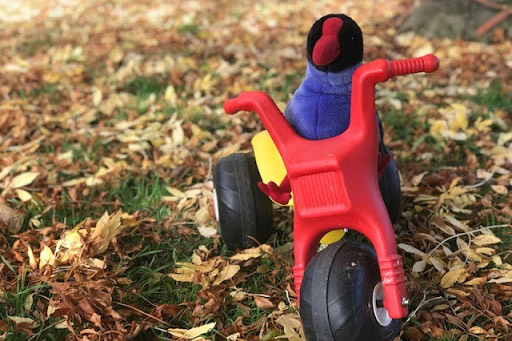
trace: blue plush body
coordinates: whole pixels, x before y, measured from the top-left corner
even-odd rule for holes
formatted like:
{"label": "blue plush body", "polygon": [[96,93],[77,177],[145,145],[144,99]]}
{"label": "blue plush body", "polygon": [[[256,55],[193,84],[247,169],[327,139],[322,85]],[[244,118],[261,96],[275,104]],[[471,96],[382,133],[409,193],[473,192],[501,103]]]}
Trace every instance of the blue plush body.
{"label": "blue plush body", "polygon": [[351,99],[352,77],[353,73],[360,63],[336,73],[319,71],[308,61],[306,74],[305,78],[293,96],[285,110],[285,117],[298,134],[307,139],[315,140],[329,138],[340,134],[348,128],[350,121],[350,109]]}

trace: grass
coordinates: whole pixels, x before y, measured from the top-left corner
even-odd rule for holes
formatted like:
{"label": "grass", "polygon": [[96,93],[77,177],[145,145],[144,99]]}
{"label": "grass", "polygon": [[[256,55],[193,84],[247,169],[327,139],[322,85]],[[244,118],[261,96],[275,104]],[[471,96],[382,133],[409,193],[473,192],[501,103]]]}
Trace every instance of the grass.
{"label": "grass", "polygon": [[488,89],[480,89],[477,91],[477,95],[472,98],[473,101],[483,106],[487,107],[490,112],[500,109],[504,110],[509,113],[512,113],[512,94],[504,91],[501,81],[493,81]]}
{"label": "grass", "polygon": [[[50,295],[50,286],[44,283],[32,286],[27,285],[27,274],[26,270],[20,277],[14,270],[2,256],[2,260],[9,268],[17,278],[16,293],[7,293],[5,301],[0,306],[0,319],[8,323],[9,332],[5,340],[10,340],[14,341],[27,339],[27,335],[16,328],[14,323],[8,317],[34,318],[25,312],[31,311],[34,304],[39,300],[47,300]],[[52,318],[43,322],[39,321],[34,321],[40,325],[34,329],[35,334],[33,340],[60,340],[68,333],[67,330],[59,330],[54,327],[61,319]]]}

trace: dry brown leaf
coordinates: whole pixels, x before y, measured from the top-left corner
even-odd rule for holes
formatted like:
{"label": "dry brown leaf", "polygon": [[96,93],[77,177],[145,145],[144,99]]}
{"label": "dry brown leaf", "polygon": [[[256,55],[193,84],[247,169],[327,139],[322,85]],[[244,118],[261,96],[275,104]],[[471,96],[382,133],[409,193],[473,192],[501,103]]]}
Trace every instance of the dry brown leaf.
{"label": "dry brown leaf", "polygon": [[397,246],[403,250],[409,253],[415,254],[421,256],[426,256],[426,254],[415,247],[404,243],[399,243]]}
{"label": "dry brown leaf", "polygon": [[255,294],[254,298],[256,306],[261,309],[269,309],[274,308],[274,304],[268,299],[267,298],[256,295]]}
{"label": "dry brown leaf", "polygon": [[10,208],[7,204],[0,200],[0,224],[5,224],[9,230],[15,233],[20,229],[23,223],[23,215]]}

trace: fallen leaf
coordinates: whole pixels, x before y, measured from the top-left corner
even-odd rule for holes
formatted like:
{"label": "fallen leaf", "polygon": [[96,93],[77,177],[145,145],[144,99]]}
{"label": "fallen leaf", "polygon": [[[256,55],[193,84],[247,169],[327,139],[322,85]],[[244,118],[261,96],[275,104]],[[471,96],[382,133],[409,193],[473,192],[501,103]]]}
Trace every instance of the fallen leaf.
{"label": "fallen leaf", "polygon": [[217,234],[217,230],[215,228],[209,227],[198,227],[198,230],[201,236],[208,238],[210,238]]}
{"label": "fallen leaf", "polygon": [[32,195],[28,192],[22,189],[16,189],[15,192],[17,196],[22,202],[26,202],[31,200],[32,199]]}
{"label": "fallen leaf", "polygon": [[179,338],[183,338],[189,340],[195,339],[196,338],[203,334],[205,334],[212,330],[215,326],[217,322],[213,322],[199,327],[197,327],[190,329],[179,329],[175,328],[175,329],[171,328],[167,331],[172,335]]}
{"label": "fallen leaf", "polygon": [[36,179],[39,174],[40,173],[34,172],[25,172],[13,178],[11,182],[8,187],[9,188],[15,189],[20,188],[26,186],[30,184]]}
{"label": "fallen leaf", "polygon": [[460,276],[466,272],[467,271],[463,268],[457,268],[446,273],[441,279],[440,284],[442,288],[447,288],[451,287],[454,283],[456,283]]}
{"label": "fallen leaf", "polygon": [[120,211],[119,211],[110,216],[106,211],[104,214],[98,221],[95,228],[93,229],[89,238],[93,242],[94,246],[94,255],[102,254],[108,247],[112,239],[120,233],[124,227],[121,223],[121,219],[123,215],[127,215]]}
{"label": "fallen leaf", "polygon": [[397,246],[403,250],[409,253],[412,253],[421,256],[425,256],[426,254],[413,246],[403,243],[399,243]]}
{"label": "fallen leaf", "polygon": [[412,271],[415,272],[420,272],[424,271],[424,270],[426,266],[426,260],[422,260],[417,262],[413,265]]}
{"label": "fallen leaf", "polygon": [[256,306],[261,309],[270,309],[274,308],[274,304],[269,300],[266,298],[259,296],[255,295],[254,298]]}
{"label": "fallen leaf", "polygon": [[6,225],[11,232],[17,232],[21,227],[23,223],[23,214],[19,213],[11,208],[6,204],[0,200],[0,223]]}
{"label": "fallen leaf", "polygon": [[45,245],[42,250],[40,254],[39,264],[39,268],[41,269],[47,265],[51,266],[55,265],[55,257],[53,253],[49,247]]}
{"label": "fallen leaf", "polygon": [[215,279],[213,283],[214,285],[218,285],[224,281],[231,279],[234,275],[238,273],[240,269],[239,265],[228,264],[228,265],[223,268],[220,272],[216,279]]}
{"label": "fallen leaf", "polygon": [[476,237],[472,240],[473,243],[479,246],[489,245],[494,244],[500,243],[501,241],[501,239],[493,235],[487,234],[483,234]]}
{"label": "fallen leaf", "polygon": [[230,257],[230,260],[239,261],[244,261],[249,259],[256,258],[260,257],[263,253],[271,253],[272,249],[269,245],[264,244],[257,247],[255,247],[243,250],[239,253],[235,255]]}

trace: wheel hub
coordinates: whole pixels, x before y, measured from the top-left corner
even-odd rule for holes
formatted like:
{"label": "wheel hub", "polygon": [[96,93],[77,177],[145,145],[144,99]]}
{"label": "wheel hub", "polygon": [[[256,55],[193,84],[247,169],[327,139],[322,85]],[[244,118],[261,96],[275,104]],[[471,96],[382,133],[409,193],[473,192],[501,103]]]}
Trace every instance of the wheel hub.
{"label": "wheel hub", "polygon": [[379,282],[374,288],[372,296],[372,302],[373,312],[376,319],[379,324],[384,327],[388,326],[392,321],[392,319],[389,315],[387,309],[383,307],[384,293],[382,282]]}

